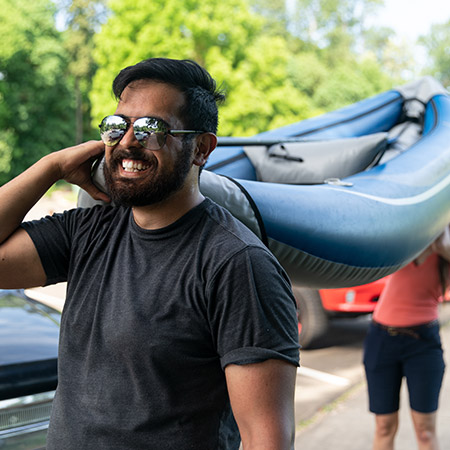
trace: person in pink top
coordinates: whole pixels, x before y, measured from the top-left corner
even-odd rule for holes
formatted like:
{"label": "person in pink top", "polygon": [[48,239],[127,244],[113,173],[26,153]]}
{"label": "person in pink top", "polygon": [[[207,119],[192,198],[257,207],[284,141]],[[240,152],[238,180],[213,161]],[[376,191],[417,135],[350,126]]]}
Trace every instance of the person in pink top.
{"label": "person in pink top", "polygon": [[375,433],[373,443],[373,450],[386,450],[394,448],[394,441],[398,426],[398,418],[400,391],[403,376],[407,381],[411,411],[419,450],[439,449],[436,434],[436,415],[439,397],[445,366],[439,331],[438,306],[449,284],[450,274],[449,266],[450,256],[450,224],[437,239],[415,260],[391,276],[376,306],[368,333],[364,343],[364,363],[368,388],[370,411],[375,414]]}

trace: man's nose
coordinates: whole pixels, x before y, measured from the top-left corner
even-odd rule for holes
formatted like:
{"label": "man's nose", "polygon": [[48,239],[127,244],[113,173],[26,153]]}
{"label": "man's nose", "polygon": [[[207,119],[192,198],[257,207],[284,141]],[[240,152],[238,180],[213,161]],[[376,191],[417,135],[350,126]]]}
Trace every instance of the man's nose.
{"label": "man's nose", "polygon": [[122,138],[120,142],[121,146],[128,148],[138,147],[142,147],[141,146],[135,136],[133,126],[129,126],[129,127],[125,134]]}

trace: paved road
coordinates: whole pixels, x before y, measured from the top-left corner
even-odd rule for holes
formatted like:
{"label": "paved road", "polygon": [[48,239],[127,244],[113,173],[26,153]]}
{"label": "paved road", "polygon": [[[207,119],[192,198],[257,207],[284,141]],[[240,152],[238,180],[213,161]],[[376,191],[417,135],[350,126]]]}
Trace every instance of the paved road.
{"label": "paved road", "polygon": [[337,319],[331,322],[330,328],[326,338],[322,342],[322,347],[314,350],[301,350],[301,367],[298,371],[296,393],[296,422],[300,427],[309,421],[319,411],[325,406],[333,402],[352,387],[360,383],[364,374],[361,362],[362,346],[370,320],[370,316],[363,316],[352,319]]}

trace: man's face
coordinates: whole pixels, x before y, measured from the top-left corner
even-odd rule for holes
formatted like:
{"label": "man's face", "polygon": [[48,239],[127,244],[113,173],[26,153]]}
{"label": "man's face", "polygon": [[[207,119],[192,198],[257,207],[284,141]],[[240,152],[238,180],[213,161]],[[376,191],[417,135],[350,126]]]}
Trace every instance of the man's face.
{"label": "man's face", "polygon": [[[164,146],[159,150],[149,150],[141,146],[135,138],[131,125],[125,135],[118,144],[113,147],[105,146],[105,162],[104,171],[107,187],[113,202],[127,206],[146,206],[161,202],[182,189],[191,170],[193,159],[193,139],[183,141],[181,136],[177,137],[168,135]],[[162,119],[169,125],[170,129],[183,129],[184,125],[178,117],[179,112],[184,103],[184,95],[176,88],[167,84],[143,80],[132,83],[126,87],[123,92],[115,113],[128,117],[133,122],[140,117],[148,116]]]}

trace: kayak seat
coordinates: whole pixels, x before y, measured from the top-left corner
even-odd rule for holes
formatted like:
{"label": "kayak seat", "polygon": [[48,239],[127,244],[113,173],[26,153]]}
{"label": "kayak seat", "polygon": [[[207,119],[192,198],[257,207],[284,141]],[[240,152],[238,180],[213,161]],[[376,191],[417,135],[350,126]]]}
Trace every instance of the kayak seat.
{"label": "kayak seat", "polygon": [[327,179],[334,178],[341,179],[370,168],[377,164],[386,149],[388,140],[388,133],[382,132],[364,136],[329,140],[314,140],[280,143],[269,147],[263,146],[245,146],[244,151],[255,169],[258,181],[289,184],[323,184]]}

